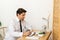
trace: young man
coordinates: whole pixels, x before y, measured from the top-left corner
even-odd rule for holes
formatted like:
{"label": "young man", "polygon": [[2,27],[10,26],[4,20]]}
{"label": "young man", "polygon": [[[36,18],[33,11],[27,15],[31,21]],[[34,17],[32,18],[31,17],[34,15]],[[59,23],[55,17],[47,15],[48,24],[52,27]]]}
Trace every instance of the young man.
{"label": "young man", "polygon": [[16,11],[16,15],[17,17],[10,22],[8,23],[10,23],[7,29],[6,36],[5,34],[5,39],[3,40],[17,40],[17,38],[23,36],[23,35],[26,36],[30,35],[32,30],[31,27],[31,25],[27,23],[24,19],[25,19],[25,16],[27,11],[25,9],[21,8],[20,8]]}

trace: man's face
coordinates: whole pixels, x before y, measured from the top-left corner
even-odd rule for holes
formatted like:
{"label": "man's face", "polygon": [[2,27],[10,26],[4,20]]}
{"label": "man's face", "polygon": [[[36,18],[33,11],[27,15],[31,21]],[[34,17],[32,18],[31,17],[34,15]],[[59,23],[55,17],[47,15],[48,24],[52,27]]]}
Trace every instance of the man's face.
{"label": "man's face", "polygon": [[21,20],[24,20],[26,13],[22,12],[24,13],[19,14],[21,15],[18,14],[18,18]]}

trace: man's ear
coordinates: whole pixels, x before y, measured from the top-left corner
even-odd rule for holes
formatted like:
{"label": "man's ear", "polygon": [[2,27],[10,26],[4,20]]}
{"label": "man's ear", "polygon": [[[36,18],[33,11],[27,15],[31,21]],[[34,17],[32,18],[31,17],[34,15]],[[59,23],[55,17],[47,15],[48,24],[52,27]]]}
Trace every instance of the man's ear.
{"label": "man's ear", "polygon": [[18,16],[18,14],[15,15]]}
{"label": "man's ear", "polygon": [[20,14],[17,14],[18,17]]}

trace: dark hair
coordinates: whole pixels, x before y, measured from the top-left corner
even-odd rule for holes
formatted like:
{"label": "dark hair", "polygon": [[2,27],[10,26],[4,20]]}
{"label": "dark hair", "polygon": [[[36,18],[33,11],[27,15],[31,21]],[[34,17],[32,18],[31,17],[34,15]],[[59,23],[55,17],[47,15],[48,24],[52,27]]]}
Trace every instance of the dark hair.
{"label": "dark hair", "polygon": [[16,12],[17,17],[19,13],[19,15],[22,14],[24,11],[24,13],[28,12],[26,10],[22,8],[18,8],[18,9]]}

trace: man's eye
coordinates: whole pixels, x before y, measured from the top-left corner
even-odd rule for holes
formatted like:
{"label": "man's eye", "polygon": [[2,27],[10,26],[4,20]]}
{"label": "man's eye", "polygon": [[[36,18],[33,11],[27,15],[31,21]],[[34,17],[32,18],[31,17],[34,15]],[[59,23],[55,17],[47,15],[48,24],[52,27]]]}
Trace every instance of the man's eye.
{"label": "man's eye", "polygon": [[23,16],[25,16],[24,14]]}

